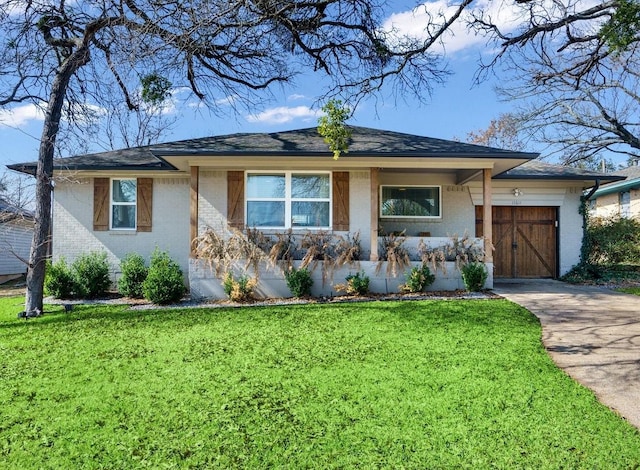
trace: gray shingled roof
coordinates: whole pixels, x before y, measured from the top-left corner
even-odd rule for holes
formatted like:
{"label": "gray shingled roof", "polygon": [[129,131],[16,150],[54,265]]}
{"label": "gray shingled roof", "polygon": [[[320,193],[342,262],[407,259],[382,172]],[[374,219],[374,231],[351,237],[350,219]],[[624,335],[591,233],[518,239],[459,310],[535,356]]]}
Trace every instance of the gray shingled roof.
{"label": "gray shingled roof", "polygon": [[595,191],[594,196],[596,197],[614,193],[627,191],[640,188],[640,166],[633,165],[624,169],[617,171],[611,174],[618,176],[620,180],[612,182],[602,185],[599,189]]}
{"label": "gray shingled roof", "polygon": [[[327,145],[314,127],[305,129],[273,133],[250,133],[219,136],[168,143],[154,146],[152,150],[155,155],[162,156],[189,155],[231,155],[235,154],[251,156],[270,155],[314,156],[330,154]],[[352,133],[347,156],[364,156],[368,157],[383,156],[422,157],[450,157],[535,158],[537,154],[513,151],[415,135],[354,126],[350,126]]]}
{"label": "gray shingled roof", "polygon": [[505,172],[495,177],[497,179],[544,179],[573,180],[589,180],[612,181],[618,181],[625,178],[622,176],[564,166],[551,164],[537,160],[532,160]]}
{"label": "gray shingled roof", "polygon": [[628,179],[633,179],[640,178],[640,165],[633,165],[618,171],[614,172],[613,173],[613,174],[626,177]]}
{"label": "gray shingled roof", "polygon": [[13,205],[4,199],[0,197],[0,221],[6,221],[18,218],[33,219],[33,212],[27,210],[19,208]]}
{"label": "gray shingled roof", "polygon": [[[330,155],[327,145],[315,127],[304,129],[273,133],[242,133],[185,140],[154,145],[57,159],[54,163],[55,170],[69,169],[80,170],[171,170],[176,169],[161,157],[196,155],[201,156],[283,156],[301,157]],[[386,156],[432,158],[493,158],[534,159],[538,154],[512,151],[452,141],[368,128],[352,126],[352,136],[347,157],[363,157],[372,158]],[[35,161],[30,163],[10,165],[9,168],[28,173],[35,173]]]}
{"label": "gray shingled roof", "polygon": [[[59,159],[54,159],[54,170],[118,170],[122,169],[133,170],[173,170],[175,168],[152,154],[150,150],[151,146],[145,146],[92,154],[71,157]],[[10,169],[30,174],[35,174],[37,162],[29,162],[27,163],[8,165]]]}
{"label": "gray shingled roof", "polygon": [[[326,156],[330,154],[326,144],[314,127],[305,129],[271,133],[241,133],[185,140],[78,156],[55,160],[54,165],[55,170],[69,169],[76,170],[164,170],[169,171],[177,169],[162,157],[195,156],[209,156],[213,158],[223,156],[246,156],[259,157],[286,156],[297,157]],[[552,179],[617,181],[623,179],[622,175],[607,174],[550,164],[534,160],[539,154],[519,152],[390,131],[351,126],[352,134],[348,153],[343,158],[409,157],[424,158],[458,158],[527,159],[531,161],[498,175],[499,179]],[[11,169],[33,174],[36,166],[35,161],[30,163],[10,165]]]}

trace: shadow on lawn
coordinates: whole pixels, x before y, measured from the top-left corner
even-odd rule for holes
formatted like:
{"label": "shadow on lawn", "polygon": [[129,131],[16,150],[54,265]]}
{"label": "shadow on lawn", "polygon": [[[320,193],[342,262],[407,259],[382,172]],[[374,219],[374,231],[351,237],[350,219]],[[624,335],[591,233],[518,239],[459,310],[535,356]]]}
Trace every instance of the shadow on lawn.
{"label": "shadow on lawn", "polygon": [[[244,321],[282,320],[296,318],[312,320],[315,316],[339,315],[346,316],[354,314],[367,316],[373,321],[381,321],[390,315],[394,317],[396,321],[416,323],[416,327],[433,325],[434,319],[444,324],[463,323],[472,326],[490,327],[497,319],[493,317],[493,312],[499,304],[501,313],[505,310],[503,305],[511,304],[513,308],[507,309],[516,323],[540,324],[536,317],[520,307],[503,299],[486,299],[482,300],[376,300],[369,301],[272,305],[217,306],[213,307],[203,306],[133,309],[127,304],[112,305],[96,304],[74,305],[70,311],[65,311],[64,305],[45,305],[44,316],[27,319],[18,319],[0,322],[0,329],[22,328],[26,327],[35,328],[79,322],[147,322],[160,323],[179,322],[185,326],[191,326],[209,322],[216,316],[221,320],[240,318]],[[21,307],[17,306],[16,317]]]}

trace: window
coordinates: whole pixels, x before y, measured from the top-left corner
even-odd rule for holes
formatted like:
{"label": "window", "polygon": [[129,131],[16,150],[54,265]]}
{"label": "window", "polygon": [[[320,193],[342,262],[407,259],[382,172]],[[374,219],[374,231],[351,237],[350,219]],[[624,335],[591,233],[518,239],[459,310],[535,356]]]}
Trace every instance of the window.
{"label": "window", "polygon": [[246,226],[251,227],[286,228],[307,227],[330,228],[331,186],[330,173],[304,173],[282,172],[280,173],[247,173],[246,194]]}
{"label": "window", "polygon": [[111,229],[136,230],[137,183],[136,179],[111,179],[111,204],[110,223]]}
{"label": "window", "polygon": [[624,218],[630,218],[631,214],[630,207],[630,202],[631,200],[629,191],[619,193],[620,216]]}
{"label": "window", "polygon": [[381,186],[380,205],[380,213],[382,218],[441,218],[441,192],[439,186]]}

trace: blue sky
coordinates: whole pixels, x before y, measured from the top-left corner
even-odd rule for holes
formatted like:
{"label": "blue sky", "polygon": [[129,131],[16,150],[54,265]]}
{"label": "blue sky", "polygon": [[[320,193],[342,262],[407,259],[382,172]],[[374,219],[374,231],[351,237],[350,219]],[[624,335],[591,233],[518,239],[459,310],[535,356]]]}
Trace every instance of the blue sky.
{"label": "blue sky", "polygon": [[[361,102],[349,124],[358,125],[447,139],[457,138],[464,140],[469,132],[486,128],[491,120],[514,109],[514,104],[499,101],[494,91],[492,80],[473,87],[473,78],[481,55],[488,53],[483,39],[469,34],[461,26],[447,38],[445,60],[453,73],[443,85],[434,85],[433,95],[427,104],[418,104],[409,98],[405,101],[389,96],[373,102]],[[313,109],[317,94],[318,76],[300,76],[295,85],[276,91],[273,102],[250,113],[234,114],[230,106],[228,114],[220,116],[201,110],[195,112],[192,102],[182,102],[177,92],[169,111],[179,117],[173,129],[165,134],[161,141],[167,141],[240,132],[271,132],[317,126],[318,109]],[[0,111],[0,165],[36,160],[42,127],[42,115],[29,105],[22,105]],[[394,2],[395,11],[390,13],[387,24],[403,32],[419,34],[426,20],[423,14],[424,7],[411,11],[398,2]],[[426,5],[432,11],[446,10],[446,0],[439,0]],[[511,21],[510,12],[502,10],[496,13],[506,25]],[[491,0],[478,0],[478,7],[490,8]],[[91,150],[99,151],[104,149],[97,147]],[[492,2],[497,6],[503,2]]]}

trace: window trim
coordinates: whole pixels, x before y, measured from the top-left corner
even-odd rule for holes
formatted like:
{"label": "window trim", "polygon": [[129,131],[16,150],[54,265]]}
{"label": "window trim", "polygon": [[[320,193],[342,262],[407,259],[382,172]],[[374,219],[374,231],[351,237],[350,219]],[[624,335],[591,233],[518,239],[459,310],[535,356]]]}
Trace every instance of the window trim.
{"label": "window trim", "polygon": [[[244,218],[245,226],[249,228],[248,219],[249,214],[248,205],[250,201],[282,201],[285,205],[285,212],[284,216],[285,222],[284,226],[259,226],[255,228],[270,230],[331,230],[333,222],[333,173],[330,171],[320,170],[316,171],[310,170],[262,170],[258,171],[245,171],[244,210],[245,214]],[[328,204],[328,226],[301,226],[292,224],[292,202],[324,202]],[[324,175],[328,176],[328,180],[329,198],[294,198],[291,196],[292,192],[292,175]],[[284,198],[248,198],[249,175],[272,175],[276,176],[283,175],[285,178],[285,193]]]}
{"label": "window trim", "polygon": [[[138,225],[138,179],[134,177],[125,177],[119,178],[115,177],[109,179],[109,230],[118,231],[137,231]],[[135,202],[116,202],[113,198],[113,181],[131,181],[135,182],[136,191]],[[133,206],[135,210],[134,215],[134,227],[114,227],[113,222],[113,210],[114,206]]]}
{"label": "window trim", "polygon": [[[427,220],[442,219],[443,215],[442,196],[442,185],[414,185],[392,184],[379,185],[379,213],[381,219],[410,219]],[[383,188],[434,188],[438,190],[438,199],[439,215],[435,216],[424,216],[402,215],[383,215]]]}

